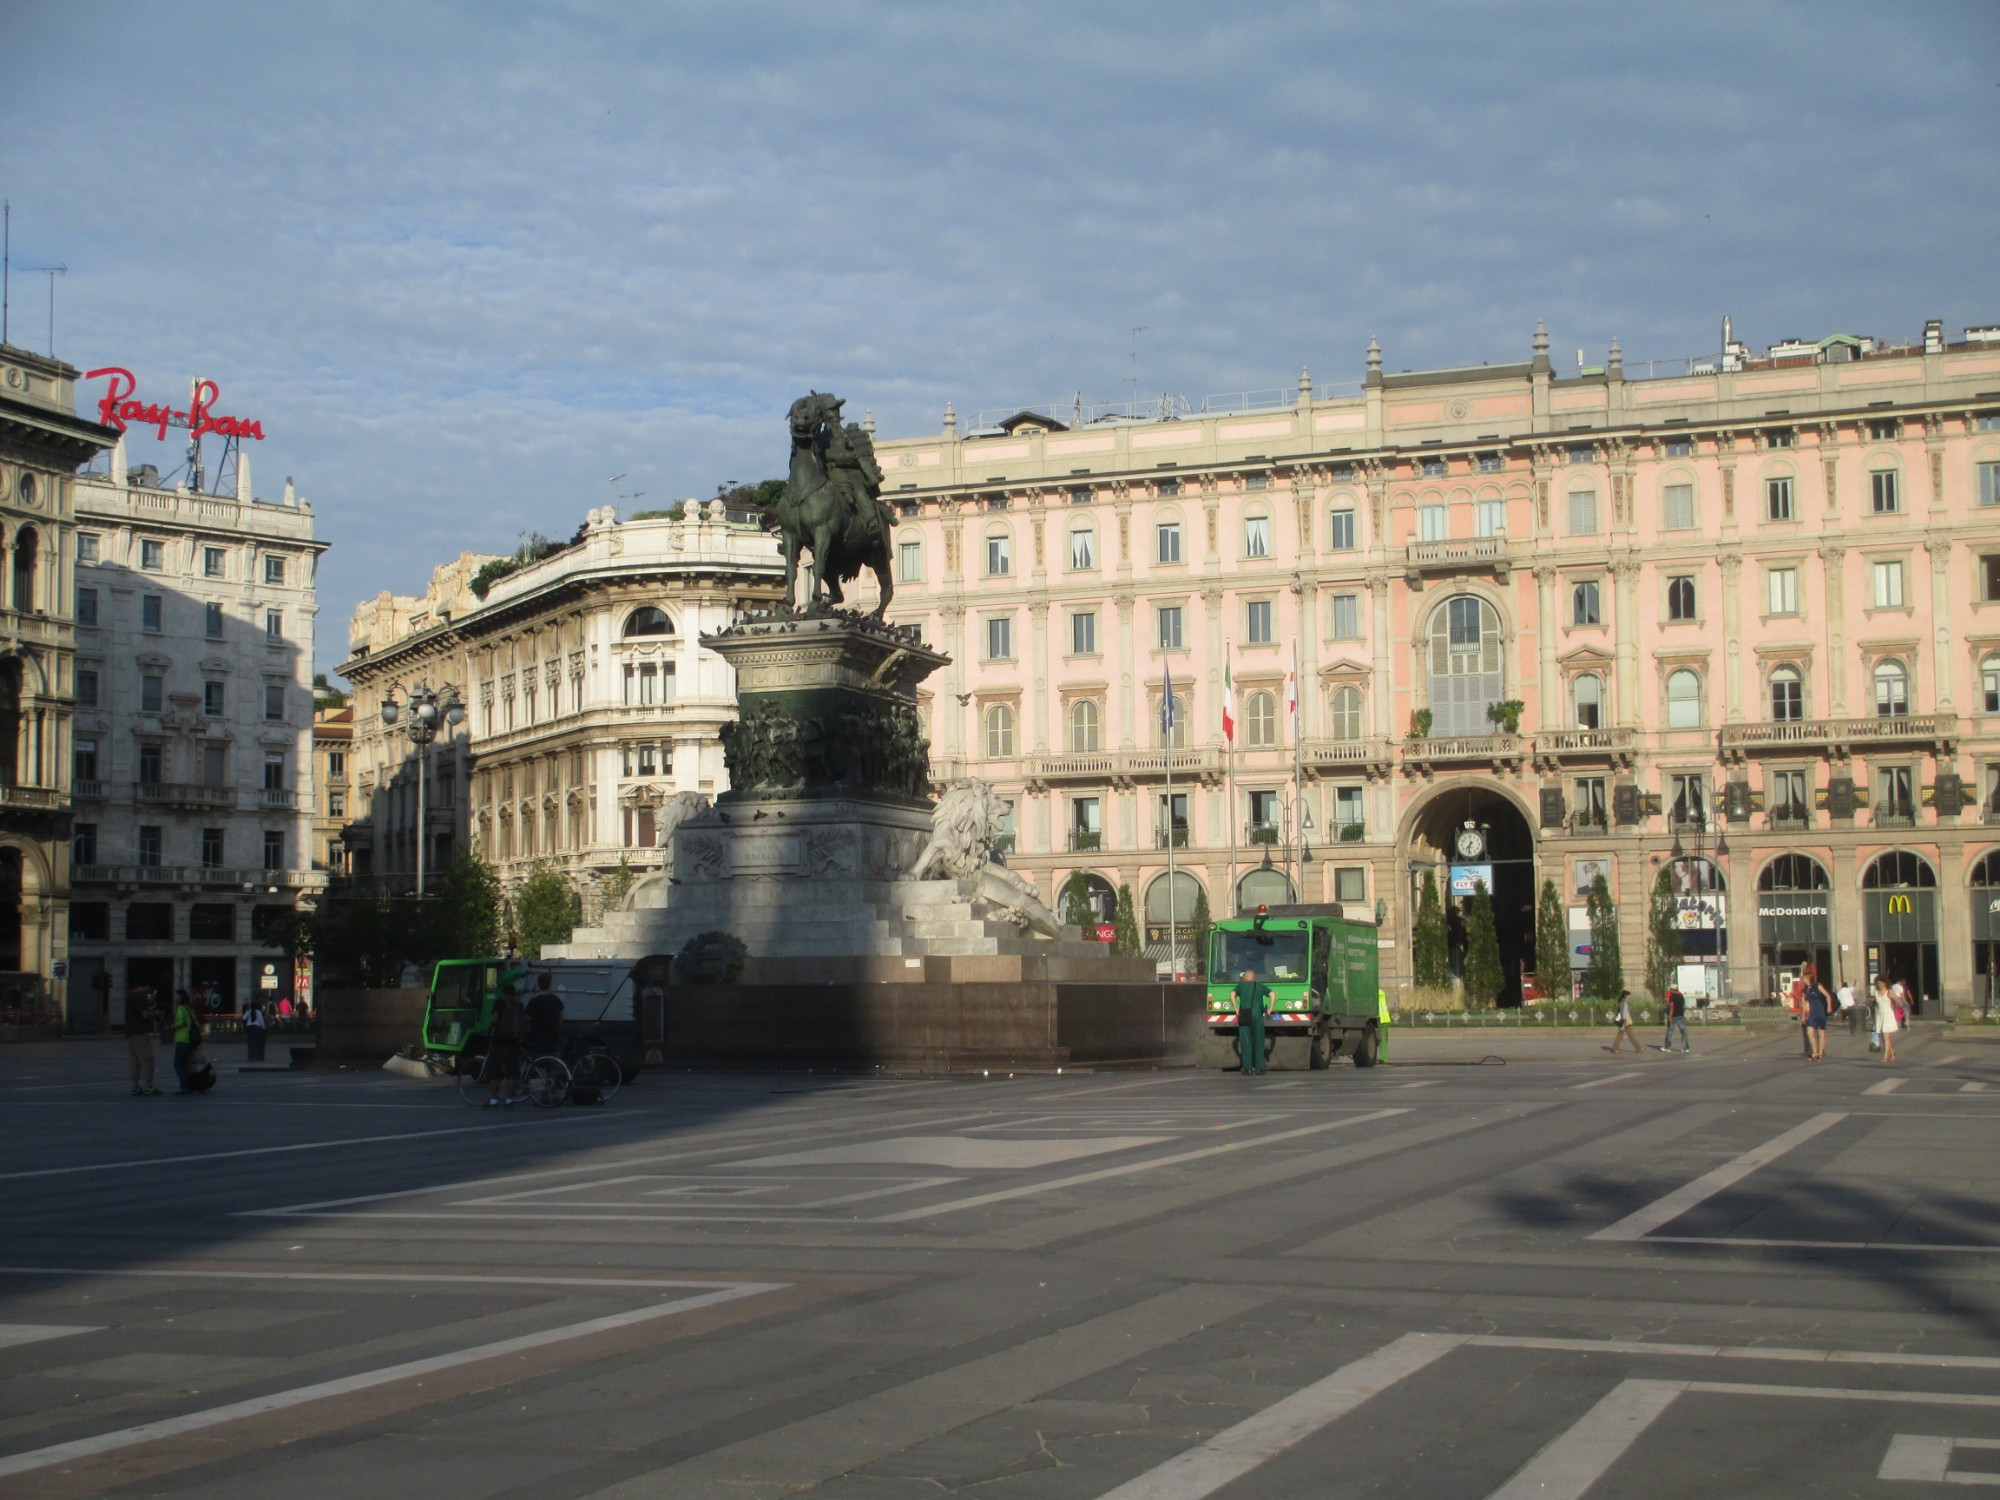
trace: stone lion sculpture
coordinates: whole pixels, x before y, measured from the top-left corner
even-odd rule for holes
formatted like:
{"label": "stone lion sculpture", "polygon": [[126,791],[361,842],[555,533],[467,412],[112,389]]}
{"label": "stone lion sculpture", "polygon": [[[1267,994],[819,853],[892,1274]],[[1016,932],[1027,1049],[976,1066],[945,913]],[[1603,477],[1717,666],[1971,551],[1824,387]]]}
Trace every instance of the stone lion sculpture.
{"label": "stone lion sculpture", "polygon": [[674,875],[674,833],[682,824],[709,807],[709,798],[699,793],[681,790],[667,796],[657,809],[655,823],[657,845],[664,851],[665,863],[659,872],[646,875],[634,883],[620,909],[631,910],[660,907],[667,905],[667,889]]}
{"label": "stone lion sculpture", "polygon": [[973,882],[976,898],[997,908],[1001,917],[1052,939],[1065,936],[1060,920],[1023,877],[1006,868],[991,848],[1006,804],[989,784],[973,778],[951,782],[934,809],[931,837],[911,868],[915,879],[953,879]]}

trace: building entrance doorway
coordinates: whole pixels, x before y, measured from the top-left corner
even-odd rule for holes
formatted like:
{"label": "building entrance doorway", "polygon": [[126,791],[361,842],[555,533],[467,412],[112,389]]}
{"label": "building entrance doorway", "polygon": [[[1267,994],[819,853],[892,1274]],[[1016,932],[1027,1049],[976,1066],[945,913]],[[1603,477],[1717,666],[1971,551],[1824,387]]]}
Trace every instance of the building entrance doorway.
{"label": "building entrance doorway", "polygon": [[1445,908],[1453,974],[1462,978],[1468,939],[1466,924],[1476,881],[1485,883],[1491,897],[1504,981],[1499,1005],[1519,1006],[1522,973],[1533,966],[1536,890],[1534,834],[1524,814],[1506,794],[1476,783],[1441,790],[1421,810],[1412,829],[1407,857],[1411,883],[1403,940],[1413,943],[1418,898],[1426,872],[1435,877]]}
{"label": "building entrance doorway", "polygon": [[1861,883],[1867,980],[1877,974],[1906,985],[1916,1014],[1937,1013],[1941,994],[1937,926],[1937,879],[1935,870],[1920,856],[1908,850],[1892,850],[1877,857],[1864,870]]}
{"label": "building entrance doorway", "polygon": [[1973,1003],[1982,1017],[1990,1016],[1996,999],[1996,987],[2000,987],[2000,852],[1986,854],[1972,869],[1970,881],[1973,952]]}

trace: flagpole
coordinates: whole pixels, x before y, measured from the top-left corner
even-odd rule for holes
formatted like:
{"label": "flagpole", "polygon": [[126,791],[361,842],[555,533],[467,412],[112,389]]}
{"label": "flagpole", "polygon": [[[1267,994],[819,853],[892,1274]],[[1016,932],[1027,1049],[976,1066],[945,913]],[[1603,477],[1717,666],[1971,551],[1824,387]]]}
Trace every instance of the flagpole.
{"label": "flagpole", "polygon": [[[1300,685],[1298,681],[1298,663],[1297,640],[1295,636],[1292,645],[1292,664],[1290,702],[1290,727],[1294,752],[1294,789],[1292,823],[1293,847],[1299,855],[1293,895],[1295,901],[1306,900],[1304,889],[1303,832],[1305,812],[1303,802]],[[1292,860],[1293,850],[1288,850],[1288,865]]]}
{"label": "flagpole", "polygon": [[1177,868],[1175,849],[1175,831],[1172,819],[1173,801],[1172,762],[1174,731],[1177,721],[1170,662],[1163,648],[1164,689],[1161,716],[1165,757],[1165,826],[1168,860],[1168,942],[1170,958],[1170,983],[1179,979],[1176,896]]}
{"label": "flagpole", "polygon": [[1225,691],[1224,695],[1226,776],[1226,820],[1229,843],[1229,898],[1225,908],[1232,916],[1239,915],[1237,892],[1237,839],[1235,818],[1237,809],[1234,799],[1234,735],[1229,719],[1233,712],[1233,682],[1230,671],[1230,646],[1225,642]]}

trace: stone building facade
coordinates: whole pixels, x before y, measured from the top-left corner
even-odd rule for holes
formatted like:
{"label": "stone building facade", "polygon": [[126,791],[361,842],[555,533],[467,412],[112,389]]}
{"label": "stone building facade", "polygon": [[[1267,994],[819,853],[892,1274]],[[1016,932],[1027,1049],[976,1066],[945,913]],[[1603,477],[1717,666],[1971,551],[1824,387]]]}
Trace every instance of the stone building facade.
{"label": "stone building facade", "polygon": [[428,871],[442,869],[456,847],[470,840],[511,885],[544,860],[572,877],[589,900],[599,879],[623,866],[636,874],[659,868],[657,810],[678,791],[711,795],[727,788],[719,731],[735,714],[735,684],[727,665],[699,642],[746,612],[769,608],[782,596],[782,565],[774,535],[717,502],[688,502],[674,515],[618,522],[614,508],[595,509],[572,545],[493,582],[483,601],[470,586],[489,558],[468,554],[438,569],[423,597],[382,595],[356,609],[343,676],[353,688],[352,800],[346,837],[354,873],[407,889],[415,868],[419,755],[400,729],[383,726],[383,697],[419,683],[455,690],[467,716],[431,745],[425,796]]}
{"label": "stone building facade", "polygon": [[354,712],[351,703],[315,710],[313,725],[314,786],[316,798],[313,817],[312,867],[330,878],[347,875],[349,869],[345,833],[352,790],[349,769],[352,749]]}
{"label": "stone building facade", "polygon": [[[1166,952],[1168,842],[1180,869],[1173,910],[1184,924],[1198,891],[1216,912],[1298,894],[1379,914],[1389,987],[1407,985],[1414,896],[1424,873],[1491,880],[1510,969],[1529,963],[1535,893],[1552,878],[1578,924],[1588,878],[1602,871],[1617,900],[1628,976],[1641,976],[1647,898],[1662,863],[1671,869],[1692,985],[1750,999],[1809,959],[1848,979],[1882,968],[1949,1005],[1988,994],[2000,944],[2000,341],[1977,329],[1949,342],[1935,323],[1906,347],[1844,337],[1751,353],[1728,337],[1717,359],[1628,371],[1614,345],[1604,366],[1559,376],[1541,330],[1518,365],[1391,373],[1372,343],[1359,390],[1287,392],[1144,420],[1079,421],[1077,411],[1024,412],[987,429],[877,443],[897,522],[894,617],[952,656],[927,701],[935,776],[975,773],[1015,802],[1014,865],[1051,897],[1079,869],[1103,892],[1131,885],[1157,951]],[[1221,733],[1226,687],[1233,686],[1236,738]],[[1179,711],[1162,727],[1169,682]]]}
{"label": "stone building facade", "polygon": [[150,469],[127,470],[116,449],[109,474],[81,475],[75,484],[77,649],[71,938],[73,972],[79,985],[108,973],[115,1021],[129,986],[213,987],[223,1008],[235,1008],[253,991],[289,993],[292,977],[266,929],[325,885],[311,858],[313,680],[317,560],[327,545],[315,537],[313,507],[287,484],[281,502],[161,487]]}
{"label": "stone building facade", "polygon": [[13,1018],[52,1021],[66,1014],[72,1027],[89,1029],[101,1007],[102,989],[76,987],[66,975],[69,962],[71,727],[76,639],[70,571],[74,550],[75,471],[116,440],[114,431],[75,415],[76,369],[58,360],[0,344],[0,1010]]}

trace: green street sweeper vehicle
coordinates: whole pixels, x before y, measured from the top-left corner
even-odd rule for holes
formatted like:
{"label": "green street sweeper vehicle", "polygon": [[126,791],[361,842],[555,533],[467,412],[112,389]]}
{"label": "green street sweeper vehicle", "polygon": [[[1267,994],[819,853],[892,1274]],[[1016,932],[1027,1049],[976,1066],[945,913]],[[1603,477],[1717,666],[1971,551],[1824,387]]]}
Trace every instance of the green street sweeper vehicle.
{"label": "green street sweeper vehicle", "polygon": [[1247,968],[1273,991],[1266,1027],[1267,1044],[1275,1051],[1289,1038],[1303,1039],[1308,1068],[1323,1069],[1344,1053],[1360,1067],[1373,1067],[1380,1057],[1378,927],[1374,922],[1351,919],[1335,904],[1261,905],[1254,914],[1217,921],[1210,932],[1207,962],[1207,1022],[1212,1037],[1234,1047],[1237,1009],[1232,990]]}

